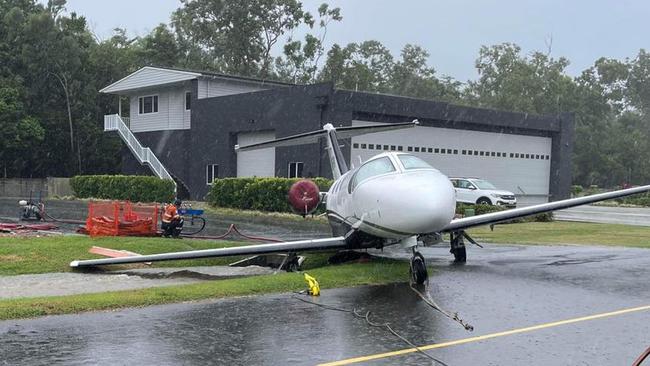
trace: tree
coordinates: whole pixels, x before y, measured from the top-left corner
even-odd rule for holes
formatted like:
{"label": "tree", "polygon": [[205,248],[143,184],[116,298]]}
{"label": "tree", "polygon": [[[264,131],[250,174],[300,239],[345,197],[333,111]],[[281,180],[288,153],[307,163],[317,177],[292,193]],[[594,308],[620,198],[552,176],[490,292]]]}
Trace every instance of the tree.
{"label": "tree", "polygon": [[269,77],[271,70],[272,60],[271,51],[282,35],[304,23],[313,24],[312,16],[302,9],[302,4],[295,0],[198,0],[194,1],[182,0],[183,6],[172,14],[172,24],[181,38],[209,52],[215,61],[214,66],[218,71],[246,76],[254,76]]}
{"label": "tree", "polygon": [[650,54],[643,49],[641,49],[636,58],[629,63],[629,77],[626,84],[628,98],[630,106],[639,109],[647,117],[650,113]]}
{"label": "tree", "polygon": [[326,62],[318,78],[323,81],[333,81],[336,87],[352,90],[360,90],[372,92],[386,92],[390,89],[388,83],[394,64],[393,57],[387,48],[377,41],[367,41],[360,43],[350,43],[345,48],[341,48],[338,44],[333,45],[328,54]]}
{"label": "tree", "polygon": [[25,114],[25,109],[22,102],[24,89],[16,79],[0,79],[0,161],[2,161],[2,173],[5,178],[9,176],[21,176],[30,173],[29,165],[34,164],[36,159],[35,149],[44,141],[45,132],[37,119]]}
{"label": "tree", "polygon": [[475,65],[479,73],[479,79],[468,83],[466,94],[467,100],[473,105],[516,111],[540,114],[559,113],[570,109],[575,105],[572,98],[574,84],[572,78],[566,75],[565,70],[570,62],[564,58],[554,59],[540,52],[534,52],[528,57],[520,56],[521,48],[515,44],[505,43],[489,47],[483,46],[480,51]]}
{"label": "tree", "polygon": [[151,33],[136,41],[133,47],[137,56],[139,65],[165,66],[170,67],[177,66],[180,62],[182,58],[181,51],[178,43],[175,38],[175,34],[164,24],[159,24]]}
{"label": "tree", "polygon": [[[318,9],[320,33],[318,37],[308,33],[305,35],[304,42],[297,40],[293,41],[290,36],[283,48],[283,56],[276,58],[275,65],[276,72],[279,79],[295,83],[309,83],[315,81],[320,59],[324,52],[324,43],[327,32],[328,25],[333,21],[341,21],[342,19],[339,8],[330,9],[327,3],[323,3]],[[314,23],[310,17],[310,21],[306,22],[311,29]]]}
{"label": "tree", "polygon": [[435,76],[435,69],[426,65],[430,54],[418,45],[406,44],[401,52],[401,60],[397,62],[394,66],[390,76],[390,91],[395,94],[414,97],[443,101],[449,101],[458,99],[460,83],[455,82],[450,78],[445,78],[443,82]]}

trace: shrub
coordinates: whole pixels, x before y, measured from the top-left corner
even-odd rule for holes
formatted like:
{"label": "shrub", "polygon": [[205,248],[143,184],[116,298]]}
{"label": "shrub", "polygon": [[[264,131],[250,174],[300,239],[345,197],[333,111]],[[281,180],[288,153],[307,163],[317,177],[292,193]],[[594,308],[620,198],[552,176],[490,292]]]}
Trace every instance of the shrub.
{"label": "shrub", "polygon": [[642,194],[637,194],[629,196],[624,197],[616,200],[620,203],[631,205],[646,206],[650,206],[650,194],[646,193],[640,193]]}
{"label": "shrub", "polygon": [[[250,209],[263,211],[284,212],[291,212],[287,196],[291,185],[301,179],[297,178],[281,178],[270,177],[266,178],[228,178],[218,179],[213,182],[207,197],[208,202],[213,206],[226,207],[240,209]],[[312,181],[317,184],[321,192],[327,191],[330,187],[333,181],[323,178],[313,178]]]}
{"label": "shrub", "polygon": [[[458,202],[456,206],[456,214],[461,214],[462,216],[467,208],[475,208],[475,215],[480,215],[488,213],[502,211],[508,209],[502,206],[490,205],[479,205],[462,203]],[[509,220],[508,223],[532,222],[549,222],[553,221],[553,212],[547,212],[539,214],[511,220]]]}
{"label": "shrub", "polygon": [[103,199],[126,200],[134,202],[170,202],[174,197],[174,183],[170,180],[164,180],[151,176],[97,175],[89,175],[87,176],[75,176],[70,179],[70,185],[76,196],[80,198],[94,198]]}
{"label": "shrub", "polygon": [[572,185],[571,187],[571,191],[573,196],[577,196],[581,193],[582,193],[584,189],[583,188],[581,185]]}

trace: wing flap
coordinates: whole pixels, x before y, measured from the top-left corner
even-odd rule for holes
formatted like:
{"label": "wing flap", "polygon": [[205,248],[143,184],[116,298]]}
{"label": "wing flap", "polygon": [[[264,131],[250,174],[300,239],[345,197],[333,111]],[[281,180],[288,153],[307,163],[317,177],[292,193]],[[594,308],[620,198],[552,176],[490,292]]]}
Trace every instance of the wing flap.
{"label": "wing flap", "polygon": [[497,212],[489,213],[481,215],[453,220],[441,231],[446,232],[465,229],[477,226],[491,224],[513,219],[572,207],[597,202],[650,191],[650,185],[637,187],[576,198],[563,200]]}
{"label": "wing flap", "polygon": [[191,259],[232,256],[290,252],[299,252],[321,250],[336,249],[346,247],[345,237],[335,237],[333,238],[317,239],[287,242],[252,245],[235,247],[177,252],[155,254],[115,258],[110,258],[86,260],[75,260],[70,263],[70,267],[76,268],[102,265],[123,264],[149,262],[186,259]]}

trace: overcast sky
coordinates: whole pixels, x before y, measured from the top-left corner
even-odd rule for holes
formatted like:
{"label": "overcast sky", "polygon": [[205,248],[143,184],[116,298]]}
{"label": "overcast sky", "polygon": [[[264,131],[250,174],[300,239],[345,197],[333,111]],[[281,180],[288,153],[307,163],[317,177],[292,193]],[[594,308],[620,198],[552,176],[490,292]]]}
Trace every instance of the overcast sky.
{"label": "overcast sky", "polygon": [[[421,45],[431,54],[430,63],[438,72],[463,81],[476,78],[474,63],[480,46],[509,42],[518,43],[526,53],[536,50],[546,50],[552,38],[552,57],[565,56],[572,62],[567,72],[573,75],[592,65],[595,60],[602,56],[621,59],[634,57],[640,48],[650,49],[650,1],[612,0],[539,0],[535,1],[517,0],[347,0],[329,0],[328,4],[342,8],[343,22],[329,26],[327,37],[328,46],[334,43],[344,44],[374,39],[383,43],[397,56],[403,45],[409,43]],[[181,5],[179,0],[68,0],[67,9],[86,16],[91,29],[101,38],[108,38],[115,27],[126,28],[131,35],[145,35],[159,23],[168,23],[171,12]],[[313,13],[322,1],[303,0],[304,6]]]}

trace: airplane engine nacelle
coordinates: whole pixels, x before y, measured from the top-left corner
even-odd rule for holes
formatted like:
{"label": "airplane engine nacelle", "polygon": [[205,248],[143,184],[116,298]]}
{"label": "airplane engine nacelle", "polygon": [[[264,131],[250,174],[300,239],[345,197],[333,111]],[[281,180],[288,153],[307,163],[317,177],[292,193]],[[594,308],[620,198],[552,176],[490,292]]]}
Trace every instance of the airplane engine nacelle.
{"label": "airplane engine nacelle", "polygon": [[288,198],[291,208],[297,213],[304,216],[314,211],[320,202],[320,191],[318,186],[313,181],[304,179],[293,184],[290,189],[288,194]]}

